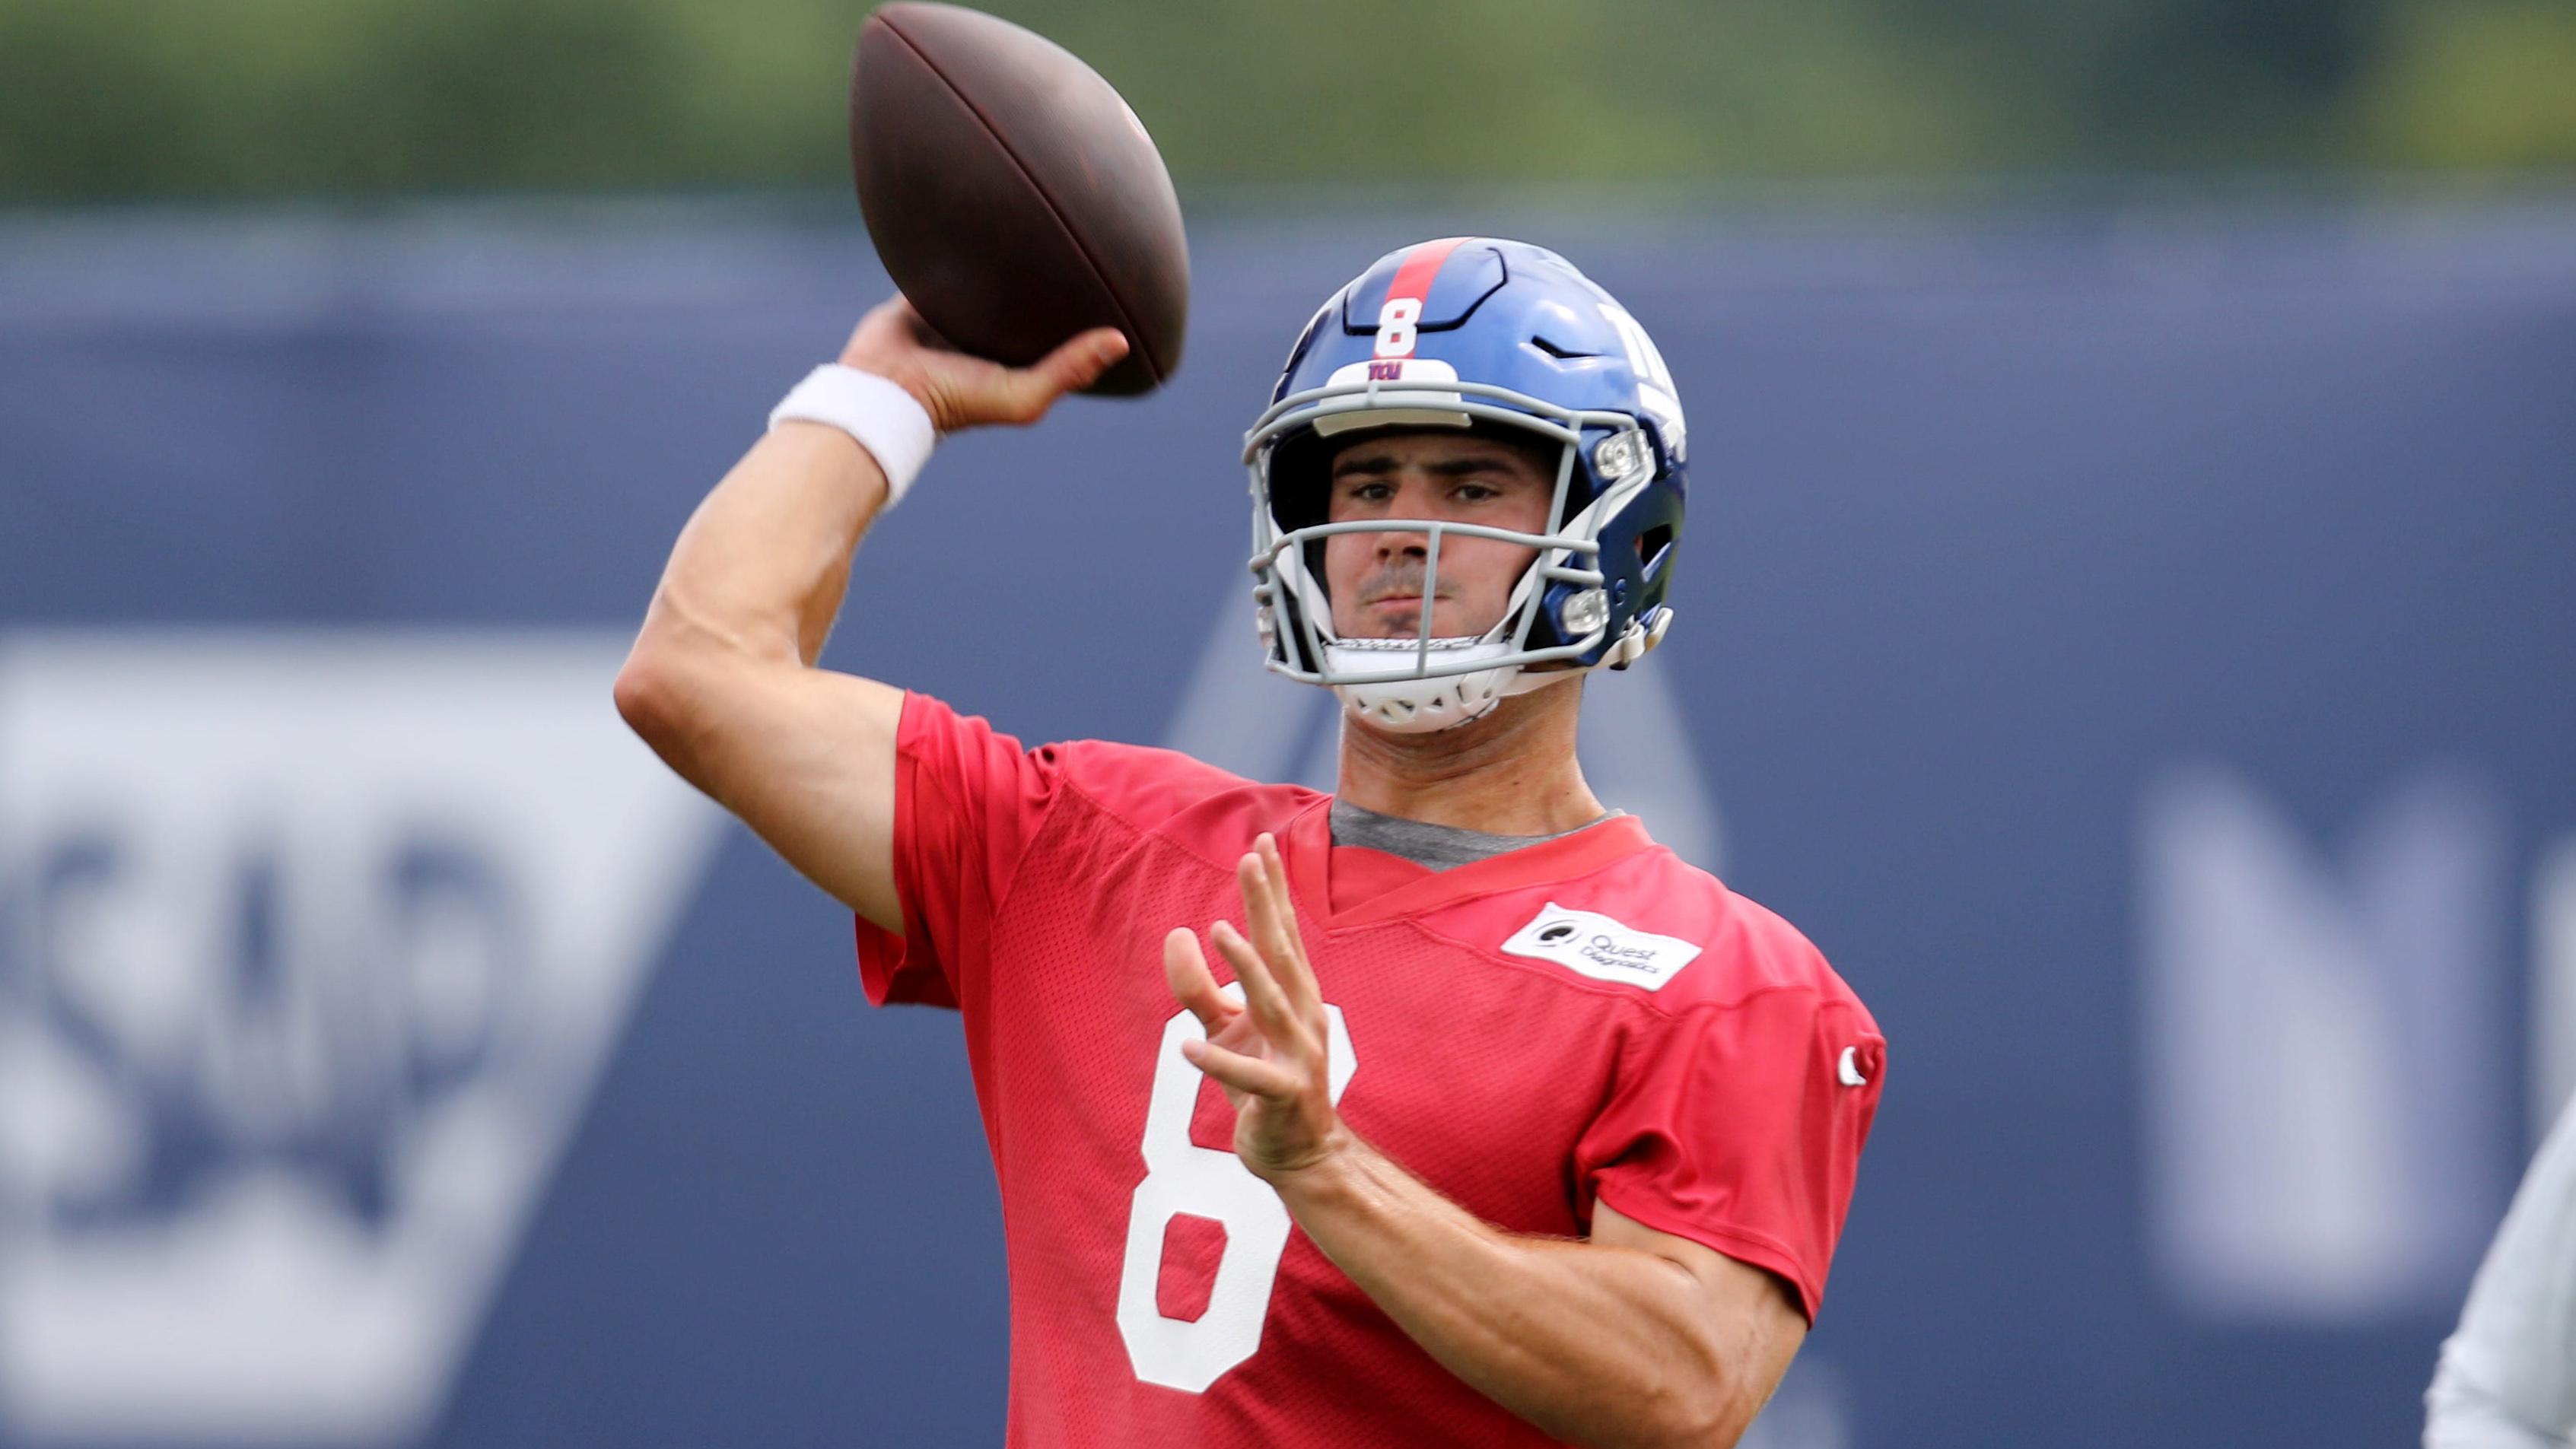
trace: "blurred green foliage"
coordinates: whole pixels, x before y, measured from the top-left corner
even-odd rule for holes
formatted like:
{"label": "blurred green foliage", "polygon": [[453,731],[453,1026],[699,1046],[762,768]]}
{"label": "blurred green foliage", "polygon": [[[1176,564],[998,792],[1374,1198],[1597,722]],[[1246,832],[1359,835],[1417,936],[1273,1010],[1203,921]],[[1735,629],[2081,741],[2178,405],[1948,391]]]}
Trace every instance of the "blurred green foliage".
{"label": "blurred green foliage", "polygon": [[[1294,5],[1240,0],[994,0],[990,7],[1082,53],[1129,96],[1184,181],[1609,180],[2096,171],[2559,167],[2576,164],[2576,0],[1305,0]],[[0,0],[0,200],[824,184],[843,174],[842,112],[849,47],[866,7],[843,0]]]}

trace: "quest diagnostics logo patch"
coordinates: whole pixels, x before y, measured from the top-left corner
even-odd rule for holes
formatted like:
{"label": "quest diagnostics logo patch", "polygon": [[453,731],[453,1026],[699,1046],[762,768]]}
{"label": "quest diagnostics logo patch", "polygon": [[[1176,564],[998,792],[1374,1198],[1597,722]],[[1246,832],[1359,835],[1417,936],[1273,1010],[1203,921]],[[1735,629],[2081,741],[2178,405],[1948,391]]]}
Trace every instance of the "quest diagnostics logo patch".
{"label": "quest diagnostics logo patch", "polygon": [[1701,953],[1701,946],[1683,939],[1641,931],[1598,913],[1563,908],[1552,902],[1503,943],[1500,949],[1509,954],[1551,962],[1596,979],[1622,982],[1658,991]]}

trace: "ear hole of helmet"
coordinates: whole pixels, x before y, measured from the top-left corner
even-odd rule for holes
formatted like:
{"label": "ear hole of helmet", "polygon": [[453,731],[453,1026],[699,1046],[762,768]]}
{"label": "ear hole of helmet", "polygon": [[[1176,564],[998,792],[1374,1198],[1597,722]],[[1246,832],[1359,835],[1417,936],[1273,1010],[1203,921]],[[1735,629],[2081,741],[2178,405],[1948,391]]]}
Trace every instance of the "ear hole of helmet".
{"label": "ear hole of helmet", "polygon": [[1667,561],[1675,530],[1668,524],[1658,524],[1643,531],[1637,539],[1637,551],[1643,579],[1651,582],[1658,578]]}

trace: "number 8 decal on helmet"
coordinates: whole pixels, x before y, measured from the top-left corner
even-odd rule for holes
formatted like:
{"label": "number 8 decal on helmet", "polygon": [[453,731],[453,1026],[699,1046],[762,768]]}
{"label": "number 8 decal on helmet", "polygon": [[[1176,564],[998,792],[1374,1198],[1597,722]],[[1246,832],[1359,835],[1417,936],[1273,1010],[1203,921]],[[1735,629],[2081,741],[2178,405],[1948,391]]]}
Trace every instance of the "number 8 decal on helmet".
{"label": "number 8 decal on helmet", "polygon": [[1417,339],[1416,329],[1422,310],[1422,299],[1413,297],[1398,297],[1390,299],[1381,309],[1377,338],[1373,349],[1375,356],[1382,358],[1398,358],[1410,355],[1414,350]]}

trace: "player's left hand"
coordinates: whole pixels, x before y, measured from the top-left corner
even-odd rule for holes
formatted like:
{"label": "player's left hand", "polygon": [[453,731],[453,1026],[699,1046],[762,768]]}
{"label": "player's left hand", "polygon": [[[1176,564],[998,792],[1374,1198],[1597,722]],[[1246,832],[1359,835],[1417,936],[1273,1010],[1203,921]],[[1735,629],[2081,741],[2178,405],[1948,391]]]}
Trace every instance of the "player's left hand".
{"label": "player's left hand", "polygon": [[1233,969],[1245,997],[1241,1005],[1222,993],[1210,971],[1193,930],[1178,927],[1165,937],[1165,970],[1170,989],[1204,1026],[1207,1040],[1183,1040],[1183,1056],[1223,1087],[1237,1114],[1234,1151],[1255,1175],[1271,1182],[1316,1166],[1352,1141],[1330,1100],[1327,1017],[1298,930],[1283,863],[1274,837],[1264,833],[1237,867],[1249,935],[1220,920],[1210,928],[1210,940]]}

